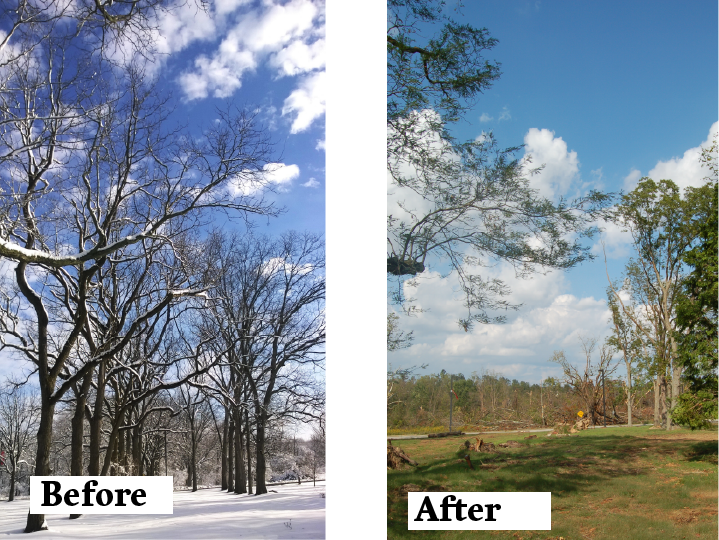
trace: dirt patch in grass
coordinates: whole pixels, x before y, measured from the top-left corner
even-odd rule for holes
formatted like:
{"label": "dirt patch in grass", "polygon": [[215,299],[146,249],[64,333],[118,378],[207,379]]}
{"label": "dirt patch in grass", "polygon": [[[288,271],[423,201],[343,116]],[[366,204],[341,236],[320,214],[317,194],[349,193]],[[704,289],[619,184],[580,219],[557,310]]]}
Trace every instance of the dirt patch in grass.
{"label": "dirt patch in grass", "polygon": [[701,513],[697,510],[693,510],[686,508],[682,510],[673,511],[669,515],[670,519],[677,524],[686,524],[691,523],[697,521]]}

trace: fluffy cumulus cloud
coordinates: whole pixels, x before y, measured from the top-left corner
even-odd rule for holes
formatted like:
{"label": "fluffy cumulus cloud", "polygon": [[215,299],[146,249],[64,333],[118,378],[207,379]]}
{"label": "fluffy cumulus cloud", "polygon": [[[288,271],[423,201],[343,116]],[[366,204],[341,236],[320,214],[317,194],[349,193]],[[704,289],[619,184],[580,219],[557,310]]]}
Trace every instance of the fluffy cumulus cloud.
{"label": "fluffy cumulus cloud", "polygon": [[283,116],[288,115],[294,118],[291,127],[290,132],[294,134],[307,130],[313,122],[315,120],[324,114],[325,110],[326,94],[326,73],[322,71],[313,74],[303,79],[298,87],[284,101],[282,112]]}
{"label": "fluffy cumulus cloud", "polygon": [[217,27],[212,11],[203,9],[197,4],[193,2],[178,2],[170,9],[161,11],[158,22],[156,44],[158,53],[168,55],[183,50],[191,43],[197,41],[207,40],[216,35]]}
{"label": "fluffy cumulus cloud", "polygon": [[536,381],[543,377],[559,374],[557,368],[548,361],[554,350],[564,349],[570,357],[578,356],[581,337],[596,337],[602,342],[608,330],[609,311],[604,300],[591,297],[581,298],[565,292],[568,287],[563,273],[540,274],[529,280],[514,278],[512,269],[504,265],[498,269],[490,269],[486,274],[505,279],[512,289],[511,301],[524,304],[518,312],[509,312],[507,324],[479,325],[469,332],[462,331],[455,322],[464,312],[461,299],[457,294],[456,283],[435,273],[430,273],[418,281],[418,285],[406,291],[424,311],[417,314],[407,326],[414,330],[416,344],[407,350],[394,353],[390,361],[397,366],[431,362],[428,371],[437,372],[443,369],[468,375],[475,371],[490,370],[521,380]]}
{"label": "fluffy cumulus cloud", "polygon": [[555,132],[545,129],[530,128],[524,138],[525,148],[525,156],[531,156],[531,163],[527,168],[534,168],[543,165],[543,169],[537,174],[532,177],[532,185],[538,189],[541,195],[550,198],[566,194],[572,183],[579,175],[579,160],[575,151],[569,151],[566,142],[560,137],[555,137]]}
{"label": "fluffy cumulus cloud", "polygon": [[701,166],[700,160],[702,149],[710,146],[719,128],[719,122],[715,122],[710,129],[707,138],[700,146],[692,148],[684,152],[681,158],[675,157],[667,161],[660,161],[654,168],[650,170],[648,176],[656,180],[667,179],[671,179],[682,188],[691,187],[699,187],[705,183],[704,177],[708,176],[709,171],[705,168]]}
{"label": "fluffy cumulus cloud", "polygon": [[295,41],[288,46],[272,56],[270,60],[270,65],[276,68],[280,76],[292,76],[323,68],[325,63],[324,51],[325,43],[324,39],[319,39],[313,43],[309,44],[299,41]]}
{"label": "fluffy cumulus cloud", "polygon": [[599,257],[603,257],[605,253],[608,259],[618,259],[629,256],[632,253],[630,248],[632,241],[631,233],[620,225],[613,222],[600,219],[598,225],[602,230],[600,240],[592,246],[592,254]]}
{"label": "fluffy cumulus cloud", "polygon": [[[672,180],[682,189],[701,186],[705,182],[705,178],[709,173],[708,169],[701,166],[700,159],[702,149],[711,146],[713,139],[719,128],[719,122],[714,122],[711,127],[705,141],[698,146],[686,150],[682,157],[676,157],[666,161],[660,161],[645,175],[640,170],[632,169],[624,179],[623,189],[628,192],[635,188],[642,177],[647,176],[655,180],[668,179]],[[621,258],[629,255],[632,239],[631,234],[614,223],[603,222],[599,225],[604,229],[602,233],[602,239],[604,246],[600,243],[595,244],[592,249],[594,254],[601,255],[604,250],[609,258]]]}
{"label": "fluffy cumulus cloud", "polygon": [[292,181],[299,177],[300,173],[299,167],[295,164],[289,165],[282,163],[268,163],[263,166],[263,172],[261,178],[254,174],[249,174],[236,178],[228,184],[228,194],[232,197],[253,196],[269,184],[272,187],[281,191],[288,191],[291,185]]}
{"label": "fluffy cumulus cloud", "polygon": [[682,157],[674,157],[666,161],[659,161],[646,175],[642,175],[640,171],[633,169],[624,181],[624,190],[629,191],[636,187],[641,176],[647,176],[655,180],[671,179],[682,189],[689,187],[698,187],[704,184],[704,178],[708,175],[709,171],[701,165],[700,160],[702,149],[711,146],[713,140],[719,129],[719,122],[713,122],[705,141],[698,146],[686,150]]}
{"label": "fluffy cumulus cloud", "polygon": [[[239,10],[239,14],[213,53],[200,55],[195,59],[191,68],[180,74],[178,81],[187,100],[194,100],[208,97],[227,98],[240,88],[245,74],[254,71],[263,64],[269,67],[276,77],[297,77],[296,87],[285,100],[282,114],[292,121],[291,132],[298,133],[305,130],[316,120],[324,114],[325,104],[324,6],[319,0],[293,0],[283,3],[268,1],[249,9],[244,8],[245,2],[237,0],[223,0],[216,4],[214,13],[219,20],[225,14]],[[181,28],[180,22],[170,20],[167,25],[174,24]],[[202,29],[203,36],[209,29]]]}
{"label": "fluffy cumulus cloud", "polygon": [[296,165],[286,165],[282,163],[272,163],[270,164],[266,164],[263,168],[265,172],[265,180],[272,184],[282,187],[288,187],[293,180],[299,177],[300,173],[299,167]]}

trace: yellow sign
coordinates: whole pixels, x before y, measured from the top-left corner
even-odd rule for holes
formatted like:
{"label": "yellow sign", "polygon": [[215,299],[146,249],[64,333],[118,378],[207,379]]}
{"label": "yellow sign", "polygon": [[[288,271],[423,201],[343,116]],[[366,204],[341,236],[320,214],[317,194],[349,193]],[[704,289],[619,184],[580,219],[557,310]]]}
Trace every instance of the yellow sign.
{"label": "yellow sign", "polygon": [[577,413],[580,418],[582,418],[584,414],[583,411],[580,411]]}

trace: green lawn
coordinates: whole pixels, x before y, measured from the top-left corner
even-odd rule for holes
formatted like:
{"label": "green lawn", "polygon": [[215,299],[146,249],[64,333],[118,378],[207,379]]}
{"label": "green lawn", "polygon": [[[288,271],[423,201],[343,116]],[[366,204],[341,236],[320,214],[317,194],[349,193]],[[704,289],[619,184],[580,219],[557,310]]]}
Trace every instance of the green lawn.
{"label": "green lawn", "polygon": [[[456,538],[600,540],[631,539],[717,539],[717,432],[666,431],[642,428],[589,429],[571,437],[547,438],[546,433],[538,433],[537,439],[523,440],[524,434],[483,435],[485,442],[499,443],[511,439],[523,441],[521,448],[501,449],[496,453],[470,453],[476,470],[470,470],[458,449],[464,438],[407,440],[394,442],[419,463],[419,467],[388,471],[388,538]],[[407,490],[424,491],[552,491],[552,531],[407,531]]]}

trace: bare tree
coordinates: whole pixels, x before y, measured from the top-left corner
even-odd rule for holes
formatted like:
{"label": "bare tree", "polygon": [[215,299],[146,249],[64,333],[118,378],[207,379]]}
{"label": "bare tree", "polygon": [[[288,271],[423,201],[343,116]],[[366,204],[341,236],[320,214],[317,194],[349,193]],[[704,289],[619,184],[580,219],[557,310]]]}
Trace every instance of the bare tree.
{"label": "bare tree", "polygon": [[597,340],[593,338],[580,338],[581,345],[584,355],[583,367],[578,367],[568,360],[563,351],[555,351],[549,361],[558,363],[562,369],[564,377],[564,382],[570,386],[572,393],[583,401],[588,412],[591,416],[592,423],[596,424],[601,409],[599,405],[602,399],[602,379],[612,375],[617,370],[618,362],[613,362],[612,347],[604,343],[599,349],[599,362],[593,361],[593,356],[597,348]]}
{"label": "bare tree", "polygon": [[40,409],[37,397],[24,387],[8,387],[0,391],[0,447],[5,451],[3,468],[10,474],[10,488],[8,501],[13,501],[15,496],[17,475],[21,464],[27,464],[26,457],[36,433],[38,420],[40,415]]}
{"label": "bare tree", "polygon": [[211,425],[212,416],[207,395],[198,388],[189,385],[178,386],[175,398],[177,406],[181,412],[180,416],[186,426],[183,437],[187,451],[188,485],[192,485],[192,492],[198,491],[197,477],[197,469],[199,461],[198,450],[199,446]]}

